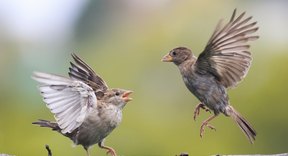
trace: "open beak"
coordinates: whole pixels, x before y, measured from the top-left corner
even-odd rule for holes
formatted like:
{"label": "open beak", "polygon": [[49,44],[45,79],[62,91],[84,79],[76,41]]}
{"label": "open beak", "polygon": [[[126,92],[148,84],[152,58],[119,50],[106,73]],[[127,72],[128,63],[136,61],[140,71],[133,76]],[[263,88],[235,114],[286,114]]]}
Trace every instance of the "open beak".
{"label": "open beak", "polygon": [[126,102],[128,102],[132,100],[133,99],[128,96],[132,93],[134,92],[132,91],[125,91],[122,96],[122,99]]}
{"label": "open beak", "polygon": [[173,60],[173,59],[169,54],[168,52],[168,54],[164,56],[161,60],[163,62],[172,62]]}

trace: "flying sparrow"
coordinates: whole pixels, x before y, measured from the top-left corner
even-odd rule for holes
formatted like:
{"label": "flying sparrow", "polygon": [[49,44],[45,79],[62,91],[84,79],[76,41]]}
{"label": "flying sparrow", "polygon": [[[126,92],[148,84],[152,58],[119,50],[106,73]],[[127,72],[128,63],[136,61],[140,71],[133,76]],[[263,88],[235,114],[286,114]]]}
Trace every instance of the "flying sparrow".
{"label": "flying sparrow", "polygon": [[105,81],[90,68],[87,64],[74,54],[71,55],[76,63],[70,62],[71,66],[69,69],[69,78],[52,74],[37,72],[31,77],[39,83],[39,89],[43,98],[43,100],[54,115],[56,122],[41,120],[32,123],[42,126],[50,128],[55,131],[56,131],[69,138],[77,145],[82,145],[86,151],[87,155],[89,156],[89,147],[95,144],[98,144],[100,148],[107,150],[107,154],[111,154],[112,156],[116,156],[116,151],[112,148],[104,145],[104,140],[120,123],[122,119],[122,110],[126,104],[133,99],[128,96],[132,93],[132,91],[121,89],[109,89]]}
{"label": "flying sparrow", "polygon": [[236,86],[246,75],[250,67],[252,58],[249,49],[249,45],[247,42],[260,38],[251,34],[257,31],[256,22],[249,22],[253,17],[244,18],[245,12],[236,18],[236,9],[235,9],[230,20],[227,24],[223,25],[221,19],[219,22],[203,52],[199,55],[198,59],[191,51],[191,50],[185,47],[179,47],[172,50],[166,55],[162,59],[163,62],[173,62],[179,69],[186,87],[197,97],[200,102],[196,107],[194,113],[194,121],[199,114],[201,108],[207,111],[212,110],[214,114],[202,123],[200,130],[200,137],[202,137],[204,132],[204,127],[206,126],[212,129],[216,129],[208,123],[221,113],[232,118],[238,125],[252,144],[255,139],[256,132],[245,118],[242,116],[230,105],[227,90]]}

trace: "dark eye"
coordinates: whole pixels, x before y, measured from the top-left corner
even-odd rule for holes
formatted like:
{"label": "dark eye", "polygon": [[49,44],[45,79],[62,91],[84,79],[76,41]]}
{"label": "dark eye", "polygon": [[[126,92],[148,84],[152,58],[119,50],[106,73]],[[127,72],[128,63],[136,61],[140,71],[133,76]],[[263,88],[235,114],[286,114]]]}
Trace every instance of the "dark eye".
{"label": "dark eye", "polygon": [[173,56],[176,56],[177,53],[174,51],[172,53]]}
{"label": "dark eye", "polygon": [[118,96],[121,94],[118,92],[116,92],[115,95]]}

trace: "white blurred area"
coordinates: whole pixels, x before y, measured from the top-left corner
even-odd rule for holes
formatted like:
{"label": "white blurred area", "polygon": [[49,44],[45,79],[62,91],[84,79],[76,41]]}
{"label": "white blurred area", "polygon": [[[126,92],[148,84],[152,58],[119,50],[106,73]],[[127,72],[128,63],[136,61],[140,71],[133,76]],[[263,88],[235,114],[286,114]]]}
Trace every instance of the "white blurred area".
{"label": "white blurred area", "polygon": [[[88,0],[1,0],[0,3],[0,70],[10,69],[15,71],[19,70],[19,72],[12,72],[16,75],[21,75],[26,74],[24,69],[34,69],[40,65],[48,66],[52,62],[54,62],[51,68],[59,66],[61,58],[61,53],[65,52],[73,40],[74,36],[75,28],[82,13],[89,2]],[[8,79],[8,80],[12,77],[4,74],[1,78]],[[11,67],[11,62],[15,62],[15,66]],[[32,73],[27,71],[27,75]]]}
{"label": "white blurred area", "polygon": [[60,44],[60,45],[69,41],[73,34],[76,23],[86,5],[88,4],[89,0],[22,0],[1,0],[0,3],[0,39],[5,43],[9,42],[15,44],[20,44],[31,45],[36,44],[45,46],[50,45],[56,46]]}
{"label": "white blurred area", "polygon": [[[288,39],[288,7],[288,1],[284,0],[274,0],[272,1],[267,0],[263,1],[251,1],[251,6],[253,6],[253,8],[248,6],[247,7],[252,9],[253,11],[254,12],[248,13],[253,15],[253,16],[258,22],[260,29],[259,28],[260,34],[260,39],[267,43],[268,44],[263,44],[263,46],[271,47],[278,46],[285,48],[287,47]],[[278,51],[273,51],[276,52],[280,52]]]}

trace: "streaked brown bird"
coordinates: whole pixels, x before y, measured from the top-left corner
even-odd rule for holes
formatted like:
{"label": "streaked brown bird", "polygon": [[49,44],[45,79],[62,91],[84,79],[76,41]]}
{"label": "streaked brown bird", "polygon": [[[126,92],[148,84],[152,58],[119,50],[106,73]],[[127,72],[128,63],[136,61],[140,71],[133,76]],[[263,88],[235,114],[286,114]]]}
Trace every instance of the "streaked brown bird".
{"label": "streaked brown bird", "polygon": [[82,145],[86,151],[87,155],[90,156],[88,148],[94,144],[98,144],[100,148],[107,150],[107,154],[111,154],[112,156],[116,156],[116,151],[112,148],[104,145],[104,140],[120,123],[122,119],[122,110],[126,104],[133,99],[128,96],[132,93],[132,91],[121,89],[109,89],[105,81],[90,68],[87,64],[74,54],[72,54],[75,63],[71,62],[70,72],[69,73],[69,78],[52,74],[37,72],[31,77],[39,83],[39,89],[43,98],[43,100],[54,115],[56,122],[53,122],[45,120],[40,120],[32,124],[37,124],[43,127],[47,127],[52,129],[71,139],[76,145]]}
{"label": "streaked brown bird", "polygon": [[221,113],[232,118],[238,125],[252,144],[255,139],[256,132],[248,121],[230,105],[227,90],[236,86],[246,75],[250,67],[252,58],[249,49],[248,41],[254,41],[260,37],[253,35],[259,28],[255,26],[257,22],[249,22],[253,17],[244,18],[245,12],[243,12],[240,16],[236,17],[236,9],[235,9],[229,22],[223,25],[221,19],[219,22],[203,52],[199,55],[198,59],[191,51],[191,50],[185,47],[179,47],[172,50],[166,55],[162,59],[163,62],[173,62],[179,69],[186,87],[197,97],[200,102],[196,107],[194,113],[194,121],[199,114],[201,108],[207,111],[212,110],[214,114],[202,123],[200,130],[200,136],[203,136],[205,126],[215,129],[209,122]]}

